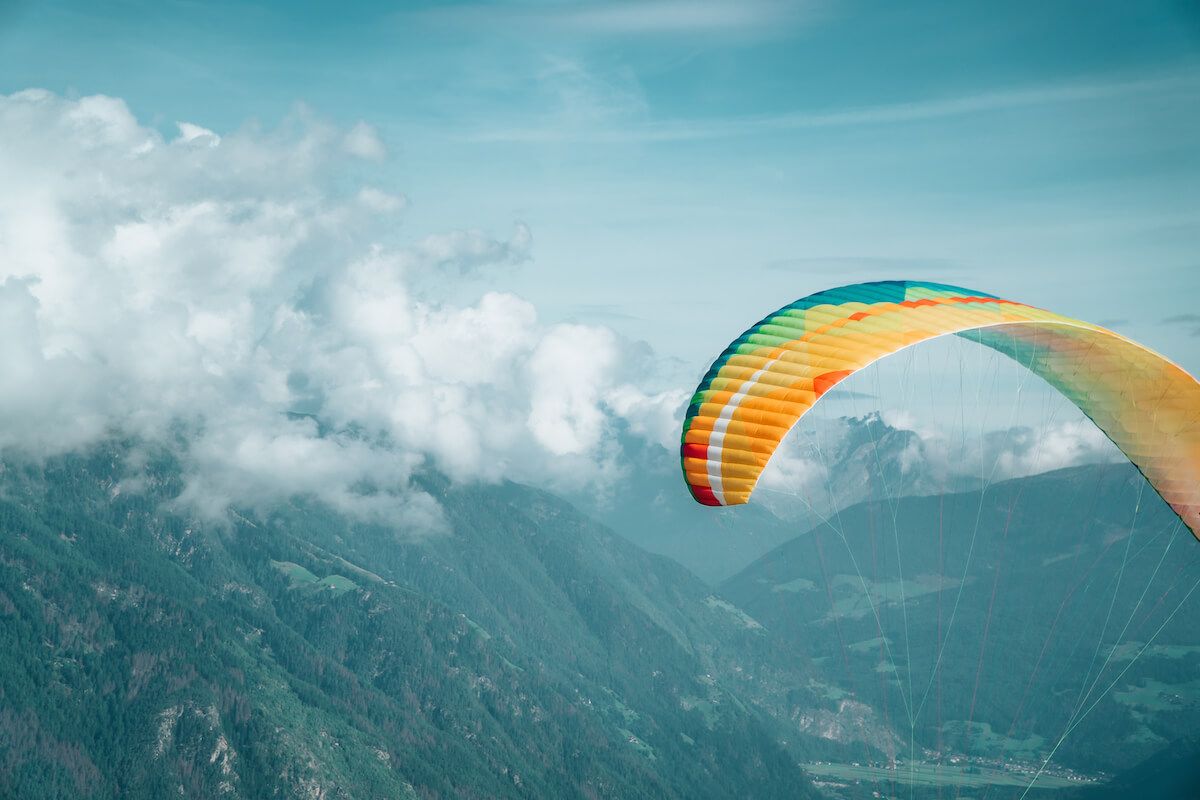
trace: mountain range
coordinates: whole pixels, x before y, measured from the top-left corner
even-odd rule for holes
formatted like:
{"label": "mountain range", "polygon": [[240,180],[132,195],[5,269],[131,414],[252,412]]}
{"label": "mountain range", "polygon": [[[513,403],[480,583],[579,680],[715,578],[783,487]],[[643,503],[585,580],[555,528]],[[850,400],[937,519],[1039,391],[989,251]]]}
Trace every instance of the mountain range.
{"label": "mountain range", "polygon": [[793,449],[812,461],[807,481],[767,472],[753,502],[736,508],[713,508],[697,505],[682,488],[679,456],[637,436],[625,436],[620,440],[630,476],[611,493],[600,496],[580,492],[569,497],[573,502],[644,549],[668,556],[713,585],[726,580],[775,547],[802,534],[838,509],[871,499],[907,494],[926,494],[976,487],[979,479],[959,475],[947,476],[921,455],[924,445],[918,433],[888,425],[877,412],[859,417],[845,417],[826,422],[820,430],[797,428],[781,450]]}
{"label": "mountain range", "polygon": [[[24,798],[95,797],[647,797],[864,798],[894,790],[906,764],[958,764],[964,781],[995,764],[1035,766],[1063,728],[1084,683],[1132,666],[1054,754],[1053,780],[1108,778],[1164,750],[1184,752],[1200,706],[1200,637],[1185,613],[1138,653],[1179,588],[1198,575],[1186,531],[1169,550],[1175,519],[1128,465],[1081,467],[943,494],[864,499],[808,530],[752,505],[718,514],[659,498],[669,487],[649,479],[598,522],[588,511],[545,491],[511,483],[459,485],[430,470],[416,480],[443,508],[448,530],[434,534],[360,520],[303,498],[267,509],[234,509],[224,521],[199,519],[174,502],[184,486],[180,465],[160,451],[129,481],[133,446],[115,442],[84,455],[3,464],[0,488],[0,794]],[[682,552],[690,532],[701,551],[724,533],[743,537],[717,553],[676,560],[643,548]],[[1097,608],[1122,625],[1141,592],[1146,605],[1118,637]],[[697,575],[677,562],[744,564]],[[875,773],[831,778],[822,769],[861,769]],[[923,694],[926,710],[908,719]]]}
{"label": "mountain range", "polygon": [[5,466],[0,490],[0,795],[20,797],[640,797],[817,796],[772,720],[735,691],[740,665],[768,647],[756,625],[675,562],[642,551],[551,495],[516,485],[454,487],[434,473],[420,479],[444,507],[451,531],[432,537],[354,521],[303,501],[215,526],[169,510],[181,487],[178,466],[166,455],[148,465],[140,492],[122,490],[127,449],[115,445],[88,455],[58,458],[41,465]]}

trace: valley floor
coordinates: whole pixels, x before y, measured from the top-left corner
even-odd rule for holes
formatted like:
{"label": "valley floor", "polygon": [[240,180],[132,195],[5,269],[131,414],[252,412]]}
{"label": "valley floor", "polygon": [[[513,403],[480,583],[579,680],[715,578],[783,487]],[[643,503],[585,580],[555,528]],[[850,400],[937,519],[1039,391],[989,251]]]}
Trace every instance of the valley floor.
{"label": "valley floor", "polygon": [[[1023,790],[1037,772],[1037,764],[1013,763],[1003,766],[985,766],[974,764],[950,765],[919,761],[912,764],[899,763],[894,766],[814,762],[804,764],[804,769],[814,776],[818,786],[835,798],[843,795],[838,790],[867,785],[886,793],[886,787],[911,784],[924,787],[989,787],[1017,787]],[[1100,779],[1068,770],[1047,769],[1037,780],[1036,789],[1048,790],[1074,788],[1095,784]],[[847,794],[854,797],[859,794]]]}

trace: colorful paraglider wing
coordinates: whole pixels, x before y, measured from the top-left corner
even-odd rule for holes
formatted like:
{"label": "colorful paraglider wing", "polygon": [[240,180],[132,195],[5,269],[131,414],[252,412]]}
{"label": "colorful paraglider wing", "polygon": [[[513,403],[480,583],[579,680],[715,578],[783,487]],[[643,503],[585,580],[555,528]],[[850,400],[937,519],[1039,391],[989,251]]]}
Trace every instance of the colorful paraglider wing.
{"label": "colorful paraglider wing", "polygon": [[1104,328],[994,296],[948,285],[913,281],[890,281],[852,285],[811,295],[773,313],[745,332],[722,353],[697,388],[684,421],[681,455],[685,477],[695,500],[706,505],[735,505],[747,502],[760,474],[783,437],[826,391],[854,372],[887,355],[924,340],[948,334],[963,334],[1016,359],[1068,397],[1123,451],[1200,539],[1200,383],[1179,367],[1155,353]]}

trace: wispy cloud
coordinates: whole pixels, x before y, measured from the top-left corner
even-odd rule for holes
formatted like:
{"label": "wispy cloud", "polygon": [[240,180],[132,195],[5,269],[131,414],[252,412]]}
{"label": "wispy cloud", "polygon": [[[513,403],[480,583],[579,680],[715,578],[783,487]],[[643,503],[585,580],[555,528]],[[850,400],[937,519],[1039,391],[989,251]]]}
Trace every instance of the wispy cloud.
{"label": "wispy cloud", "polygon": [[962,271],[961,264],[942,258],[917,258],[861,256],[830,256],[826,257],[800,257],[774,260],[764,265],[764,269],[775,272],[800,272],[808,274],[843,274],[856,277],[885,275],[902,277],[912,275],[943,276]]}
{"label": "wispy cloud", "polygon": [[635,120],[608,127],[575,128],[551,125],[519,128],[491,128],[466,135],[467,140],[482,142],[540,142],[569,141],[603,143],[698,141],[769,134],[796,130],[883,125],[958,117],[1015,109],[1157,95],[1184,94],[1192,95],[1200,89],[1200,71],[1184,70],[1145,77],[1072,82],[1041,86],[991,90],[942,98],[931,98],[840,109],[709,119]]}
{"label": "wispy cloud", "polygon": [[642,320],[643,318],[625,311],[623,307],[613,304],[575,304],[569,308],[569,315],[582,319],[605,320]]}
{"label": "wispy cloud", "polygon": [[590,3],[564,9],[560,17],[561,24],[583,31],[610,34],[717,32],[726,34],[737,31],[763,31],[782,24],[796,23],[811,15],[814,4],[792,0],[745,0],[733,3],[722,0],[633,0],[621,2]]}
{"label": "wispy cloud", "polygon": [[422,17],[443,23],[463,26],[499,28],[511,33],[523,30],[599,36],[657,35],[694,35],[719,34],[723,37],[740,34],[771,34],[813,20],[824,4],[805,0],[662,0],[602,0],[598,2],[485,4],[475,3],[418,12]]}
{"label": "wispy cloud", "polygon": [[1190,327],[1190,332],[1192,336],[1200,337],[1200,314],[1190,313],[1173,316],[1164,319],[1163,322],[1167,324],[1178,325],[1182,325]]}
{"label": "wispy cloud", "polygon": [[546,120],[550,126],[566,129],[577,128],[602,128],[618,125],[623,121],[647,113],[648,106],[635,76],[629,71],[612,71],[604,77],[577,60],[558,56],[546,57],[533,78],[540,97],[546,104]]}

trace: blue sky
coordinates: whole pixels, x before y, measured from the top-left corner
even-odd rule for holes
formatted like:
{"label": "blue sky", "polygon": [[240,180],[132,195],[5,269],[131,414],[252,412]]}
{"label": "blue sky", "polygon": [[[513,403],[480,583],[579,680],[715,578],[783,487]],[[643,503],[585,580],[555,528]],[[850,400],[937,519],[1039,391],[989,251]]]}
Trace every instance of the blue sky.
{"label": "blue sky", "polygon": [[411,4],[128,2],[123,3],[0,2],[0,93],[36,86],[69,96],[101,93],[123,98],[141,122],[167,131],[186,120],[225,134],[251,124],[275,127],[299,108],[341,126],[364,120],[377,128],[391,155],[370,176],[380,187],[407,195],[409,206],[397,235],[411,238],[466,225],[504,238],[518,221],[532,230],[532,260],[461,289],[465,296],[499,286],[531,300],[543,319],[603,323],[693,370],[762,312],[825,286],[888,277],[941,278],[1114,326],[1200,372],[1200,324],[1188,323],[1200,284],[1200,16],[1188,2],[884,3],[690,0]]}

